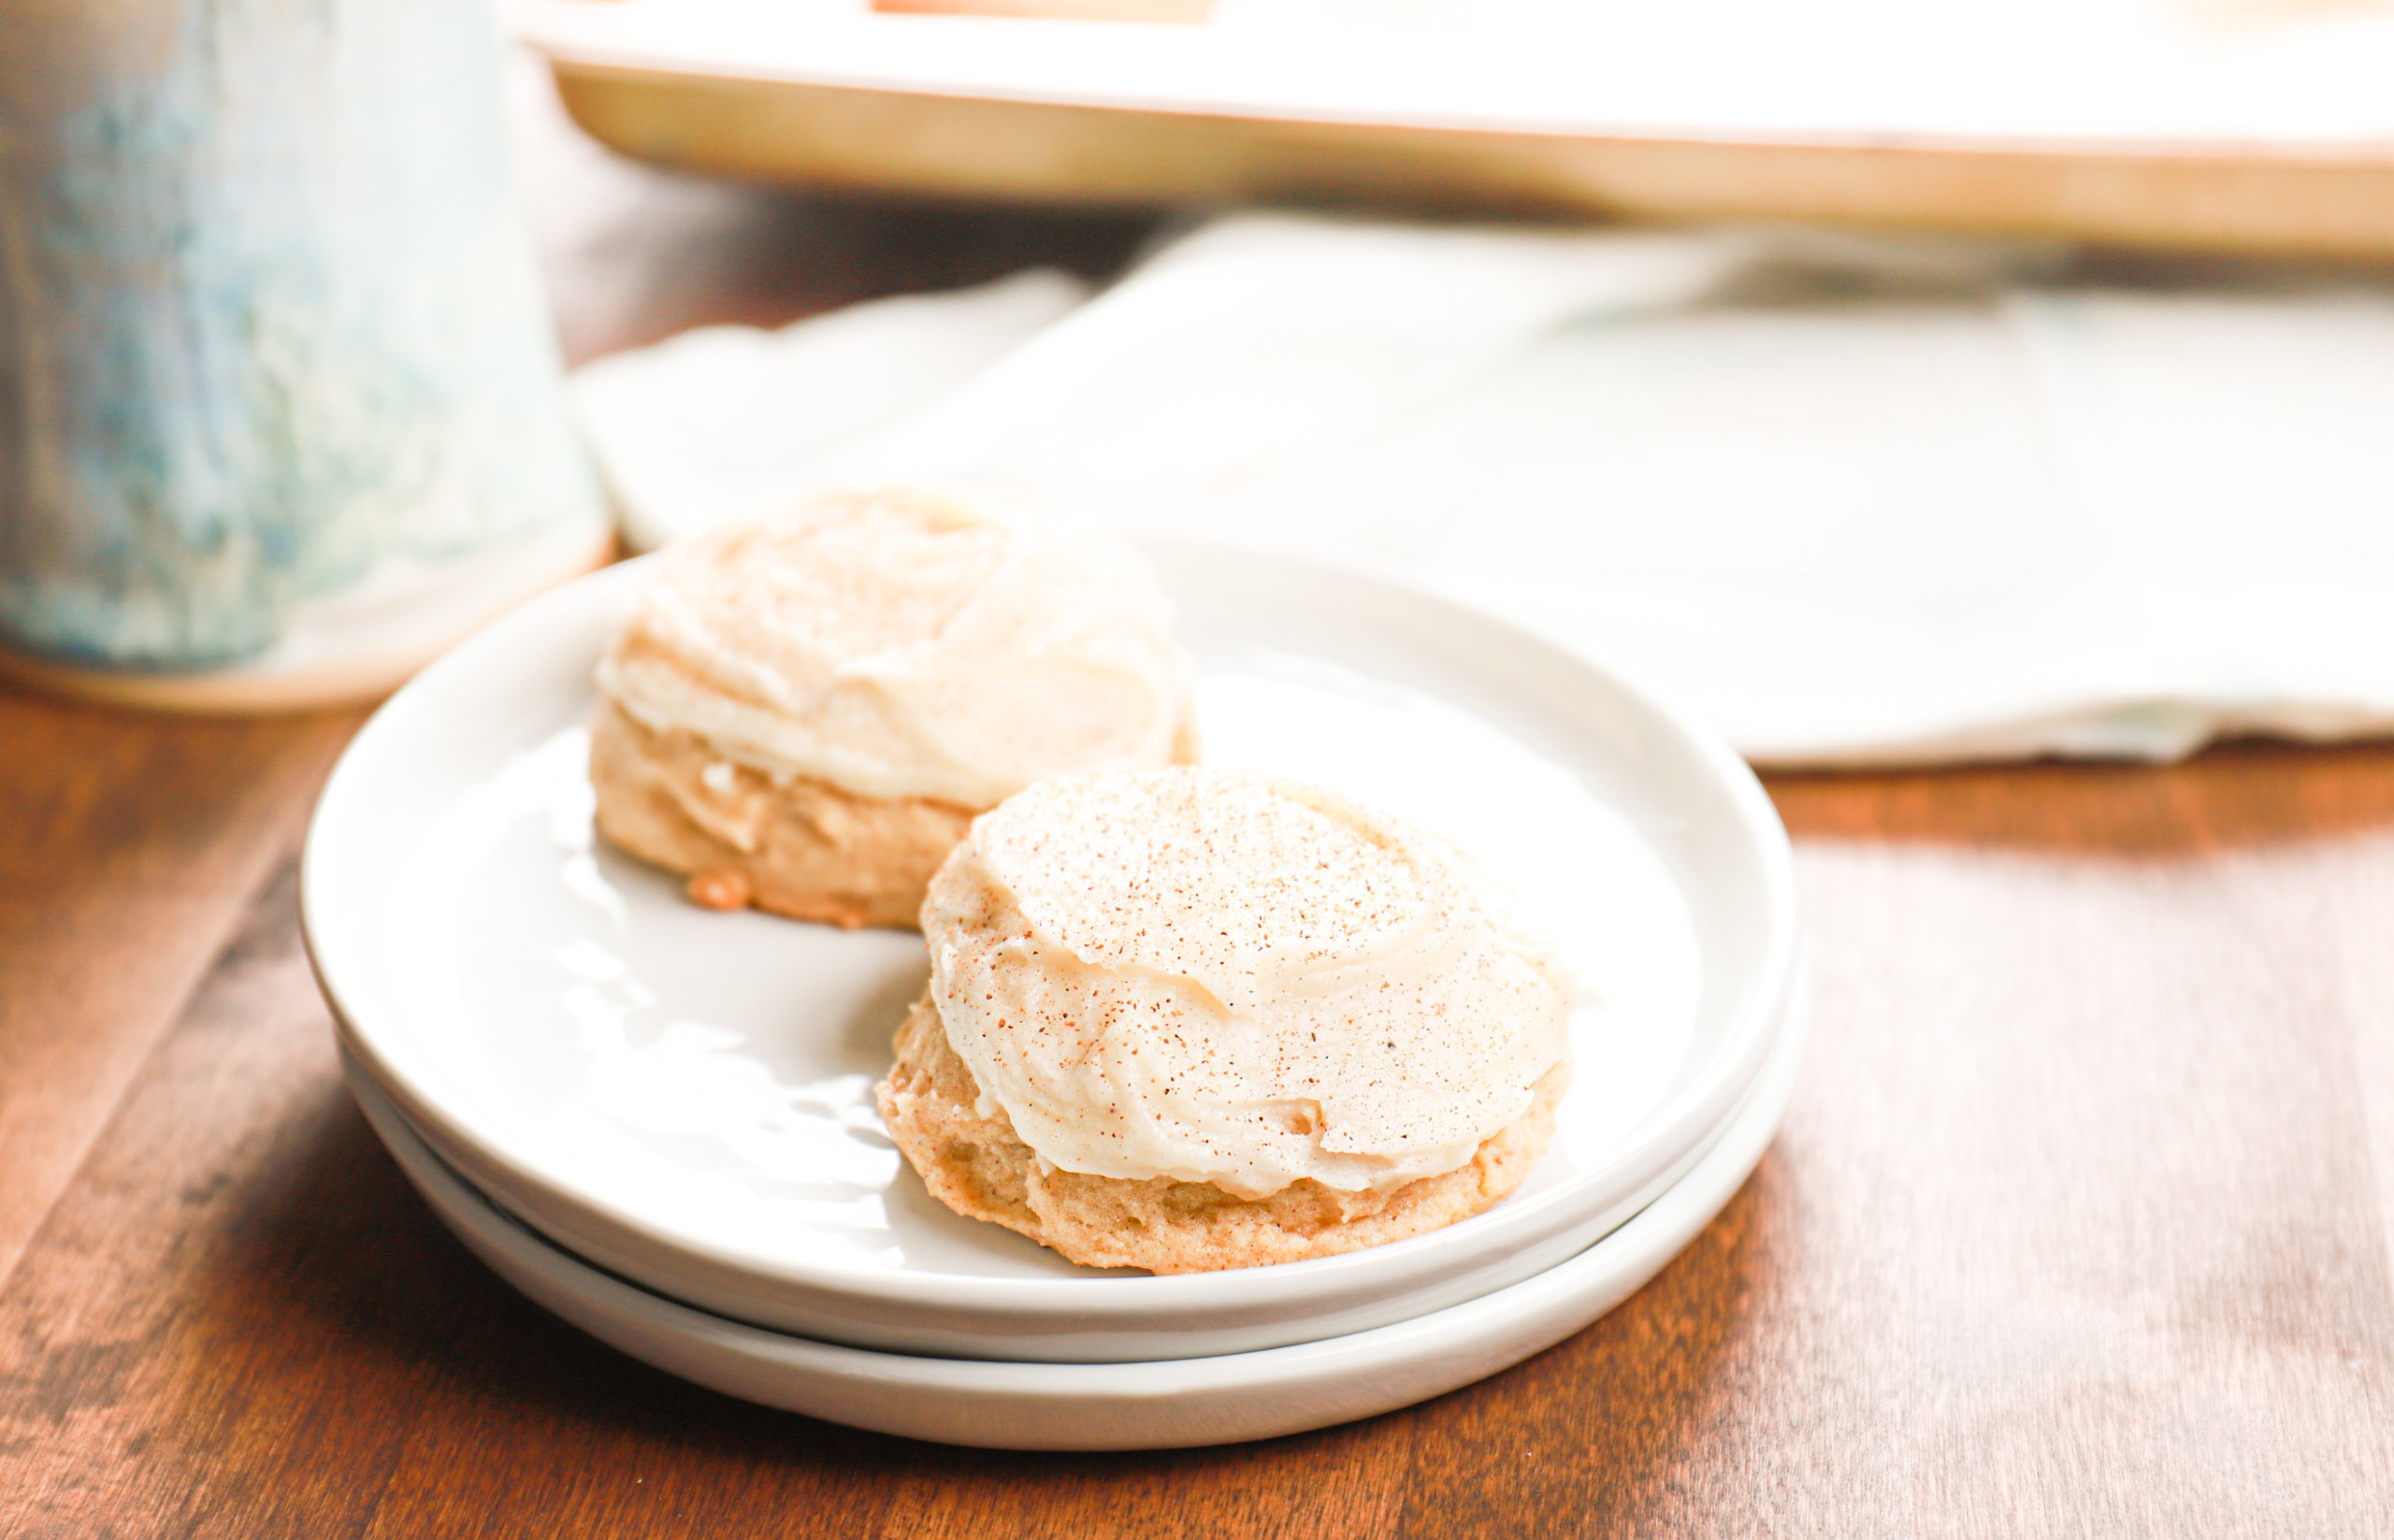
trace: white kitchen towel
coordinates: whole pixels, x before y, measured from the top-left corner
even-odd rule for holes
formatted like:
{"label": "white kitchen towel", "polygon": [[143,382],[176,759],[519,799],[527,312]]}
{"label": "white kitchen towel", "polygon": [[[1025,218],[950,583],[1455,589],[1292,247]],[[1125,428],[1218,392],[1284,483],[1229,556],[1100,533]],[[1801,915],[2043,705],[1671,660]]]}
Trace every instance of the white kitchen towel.
{"label": "white kitchen towel", "polygon": [[[579,383],[589,426],[643,543],[819,482],[926,475],[1005,484],[1104,518],[1214,524],[1398,561],[1626,666],[1680,697],[1759,763],[1844,766],[2064,754],[2166,759],[2227,731],[2327,738],[2394,731],[2394,283],[2378,275],[2239,266],[2233,285],[2177,269],[2108,278],[2058,247],[1842,237],[1805,231],[1550,232],[1235,215],[1181,237],[1084,305],[1035,279],[877,313],[863,308],[743,342],[783,364],[743,375],[685,341],[593,365]],[[843,357],[880,359],[874,410],[842,412],[842,364],[809,341],[836,332]]]}
{"label": "white kitchen towel", "polygon": [[872,300],[774,331],[737,325],[702,326],[654,346],[602,357],[575,371],[573,400],[616,504],[628,543],[644,551],[733,511],[782,502],[817,483],[829,458],[936,402],[1089,298],[1085,282],[1041,268],[966,291]]}

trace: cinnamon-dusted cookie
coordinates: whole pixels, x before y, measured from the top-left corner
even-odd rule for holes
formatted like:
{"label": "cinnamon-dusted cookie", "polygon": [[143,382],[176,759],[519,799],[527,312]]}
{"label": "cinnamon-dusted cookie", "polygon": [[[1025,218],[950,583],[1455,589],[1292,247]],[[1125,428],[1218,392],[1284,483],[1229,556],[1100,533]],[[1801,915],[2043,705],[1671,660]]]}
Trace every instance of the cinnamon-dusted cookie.
{"label": "cinnamon-dusted cookie", "polygon": [[1310,787],[1225,770],[1183,769],[1050,780],[985,814],[940,869],[922,914],[933,968],[930,990],[901,1027],[879,1104],[895,1141],[933,1193],[955,1211],[1016,1230],[1086,1265],[1178,1273],[1305,1259],[1416,1235],[1481,1212],[1515,1190],[1547,1145],[1566,1079],[1571,984],[1454,852],[1416,830]]}
{"label": "cinnamon-dusted cookie", "polygon": [[1118,538],[919,488],[829,494],[793,509],[709,531],[667,552],[600,664],[591,765],[600,832],[628,853],[688,876],[692,899],[716,908],[757,907],[844,925],[912,926],[929,877],[975,813],[1046,775],[1161,765],[1194,757],[1185,663],[1170,640],[1168,605],[1143,557]]}

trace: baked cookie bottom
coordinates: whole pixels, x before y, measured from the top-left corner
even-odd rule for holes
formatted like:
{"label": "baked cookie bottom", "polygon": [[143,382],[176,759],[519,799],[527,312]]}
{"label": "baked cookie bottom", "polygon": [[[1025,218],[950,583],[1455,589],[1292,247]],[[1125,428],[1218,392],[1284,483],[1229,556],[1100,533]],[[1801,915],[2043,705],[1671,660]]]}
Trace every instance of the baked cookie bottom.
{"label": "baked cookie bottom", "polygon": [[655,730],[604,701],[593,721],[590,767],[599,832],[622,850],[689,879],[689,897],[707,907],[728,910],[750,905],[788,916],[853,927],[915,928],[929,881],[980,810],[926,799],[879,799],[858,796],[823,781],[800,777],[778,783],[752,768],[729,763],[695,733]]}
{"label": "baked cookie bottom", "polygon": [[1275,1264],[1338,1254],[1424,1233],[1481,1213],[1518,1188],[1551,1140],[1557,1105],[1569,1081],[1569,1065],[1558,1063],[1536,1084],[1531,1107],[1483,1143],[1469,1164],[1385,1193],[1342,1193],[1307,1178],[1262,1200],[1241,1199],[1207,1183],[1114,1178],[1046,1168],[1000,1108],[991,1117],[978,1114],[979,1086],[951,1043],[928,992],[913,1008],[895,1037],[895,1064],[876,1091],[880,1110],[895,1142],[935,1197],[959,1215],[1006,1226],[1088,1267],[1138,1267],[1162,1274]]}

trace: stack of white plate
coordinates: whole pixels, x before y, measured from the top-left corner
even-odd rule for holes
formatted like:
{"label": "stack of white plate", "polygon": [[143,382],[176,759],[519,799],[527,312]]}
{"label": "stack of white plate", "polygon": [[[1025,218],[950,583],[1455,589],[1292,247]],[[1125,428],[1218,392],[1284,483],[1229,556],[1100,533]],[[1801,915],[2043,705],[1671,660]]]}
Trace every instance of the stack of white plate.
{"label": "stack of white plate", "polygon": [[643,565],[627,563],[556,592],[477,637],[407,686],[361,733],[325,789],[305,855],[304,922],[360,1103],[425,1199],[483,1259],[536,1301],[630,1354],[728,1393],[859,1426],[955,1443],[1025,1448],[1157,1447],[1271,1436],[1392,1409],[1486,1376],[1579,1330],[1651,1277],[1722,1208],[1753,1167],[1780,1120],[1801,1056],[1805,998],[1786,839],[1765,795],[1729,750],[1605,668],[1486,613],[1376,573],[1218,540],[1155,536],[1145,542],[1177,605],[1210,761],[1246,764],[1320,783],[1442,830],[1479,856],[1602,999],[1574,1018],[1575,1072],[1553,1144],[1521,1190],[1486,1215],[1416,1239],[1320,1261],[1169,1278],[1077,1268],[1015,1234],[948,1214],[903,1165],[873,1108],[891,1034],[928,974],[920,937],[693,909],[671,879],[594,843],[584,762],[592,667]]}

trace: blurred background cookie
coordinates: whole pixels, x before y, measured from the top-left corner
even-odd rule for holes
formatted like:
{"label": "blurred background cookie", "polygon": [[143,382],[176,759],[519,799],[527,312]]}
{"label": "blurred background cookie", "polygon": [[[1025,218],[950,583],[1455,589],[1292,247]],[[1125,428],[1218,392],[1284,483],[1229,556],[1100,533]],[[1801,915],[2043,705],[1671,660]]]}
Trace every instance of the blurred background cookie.
{"label": "blurred background cookie", "polygon": [[782,511],[715,529],[667,553],[600,665],[591,760],[600,832],[628,853],[690,877],[689,896],[711,908],[756,907],[847,926],[912,926],[929,879],[976,813],[1044,776],[1089,770],[1160,766],[1195,756],[1184,661],[1169,638],[1169,608],[1145,558],[1118,537],[917,487],[831,493]]}

